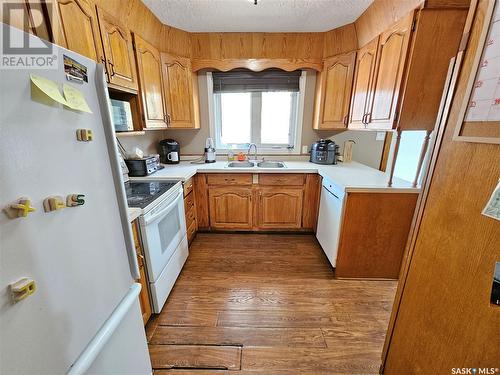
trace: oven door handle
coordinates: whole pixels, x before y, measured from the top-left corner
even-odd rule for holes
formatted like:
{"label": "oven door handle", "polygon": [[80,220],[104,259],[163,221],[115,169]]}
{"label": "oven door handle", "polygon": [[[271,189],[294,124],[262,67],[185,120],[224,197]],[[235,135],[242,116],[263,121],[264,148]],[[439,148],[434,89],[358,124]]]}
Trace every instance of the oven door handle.
{"label": "oven door handle", "polygon": [[171,203],[167,206],[160,209],[158,213],[155,214],[150,217],[144,217],[144,223],[145,225],[149,225],[160,217],[165,215],[165,212],[170,210],[173,206],[177,204],[177,201],[179,197],[182,193],[184,191],[180,190],[175,197]]}

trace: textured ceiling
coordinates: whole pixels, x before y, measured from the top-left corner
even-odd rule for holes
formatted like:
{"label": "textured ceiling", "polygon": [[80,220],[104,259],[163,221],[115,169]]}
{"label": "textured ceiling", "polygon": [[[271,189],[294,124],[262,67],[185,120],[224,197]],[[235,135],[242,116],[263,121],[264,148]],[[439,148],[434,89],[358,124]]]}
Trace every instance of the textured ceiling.
{"label": "textured ceiling", "polygon": [[258,5],[254,5],[252,0],[142,0],[164,24],[192,32],[318,32],[330,30],[352,22],[371,4],[373,0],[258,0]]}

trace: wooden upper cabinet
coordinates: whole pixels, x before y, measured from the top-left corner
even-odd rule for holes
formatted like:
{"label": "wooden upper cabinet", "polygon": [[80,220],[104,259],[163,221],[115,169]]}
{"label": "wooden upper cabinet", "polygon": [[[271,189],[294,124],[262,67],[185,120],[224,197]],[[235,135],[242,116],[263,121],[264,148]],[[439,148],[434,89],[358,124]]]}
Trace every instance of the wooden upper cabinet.
{"label": "wooden upper cabinet", "polygon": [[348,117],[356,53],[352,53],[336,56],[325,60],[323,70],[319,76],[318,84],[316,90],[316,95],[315,110],[313,128],[318,130],[329,129],[346,128],[348,123]]}
{"label": "wooden upper cabinet", "polygon": [[431,8],[413,11],[380,35],[377,49],[376,39],[358,51],[351,104],[349,128],[364,128],[372,130],[425,130],[430,131],[434,129],[450,60],[457,54],[468,9]]}
{"label": "wooden upper cabinet", "polygon": [[260,229],[284,229],[301,228],[302,224],[303,191],[302,187],[298,188],[270,187],[260,187],[258,194],[259,198],[257,210],[258,219],[257,224]]}
{"label": "wooden upper cabinet", "polygon": [[38,0],[15,0],[17,1],[0,0],[0,7],[4,7],[0,10],[1,22],[17,28],[53,43],[52,30],[49,29],[50,22],[47,22],[45,8],[46,10],[46,4],[41,2]]}
{"label": "wooden upper cabinet", "polygon": [[90,1],[84,0],[57,0],[52,3],[55,8],[50,16],[52,17],[51,22],[54,39],[55,43],[98,62],[103,62],[103,57],[97,17],[96,11],[94,6]]}
{"label": "wooden upper cabinet", "polygon": [[395,24],[388,30],[381,34],[379,42],[374,78],[365,121],[368,128],[383,129],[391,129],[396,127],[395,116],[396,118],[398,101],[408,49],[411,30],[414,18],[414,11]]}
{"label": "wooden upper cabinet", "polygon": [[132,36],[130,30],[100,8],[97,8],[100,32],[104,53],[108,81],[111,86],[116,86],[134,90],[138,89],[136,68],[133,51]]}
{"label": "wooden upper cabinet", "polygon": [[230,186],[228,187],[211,187],[209,190],[209,204],[210,226],[214,229],[251,230],[253,222],[252,187],[240,187]]}
{"label": "wooden upper cabinet", "polygon": [[356,63],[352,93],[349,122],[348,128],[365,128],[364,119],[366,118],[367,108],[370,96],[370,92],[376,63],[376,57],[379,37],[377,37],[359,50],[356,57]]}
{"label": "wooden upper cabinet", "polygon": [[139,82],[139,89],[141,96],[141,104],[143,116],[144,127],[151,129],[159,129],[167,127],[166,120],[166,110],[162,86],[161,63],[160,54],[156,48],[141,38],[136,34],[134,34],[134,42]]}
{"label": "wooden upper cabinet", "polygon": [[200,127],[199,118],[198,89],[196,76],[192,71],[190,59],[173,56],[162,52],[161,56],[163,80],[163,90],[166,103],[167,115],[167,126],[170,128],[196,129]]}

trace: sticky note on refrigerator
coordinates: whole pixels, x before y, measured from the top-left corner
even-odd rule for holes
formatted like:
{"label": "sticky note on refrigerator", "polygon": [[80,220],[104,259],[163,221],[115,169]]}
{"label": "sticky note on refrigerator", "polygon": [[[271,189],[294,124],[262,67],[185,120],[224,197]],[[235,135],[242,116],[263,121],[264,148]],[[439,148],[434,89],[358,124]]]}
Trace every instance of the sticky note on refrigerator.
{"label": "sticky note on refrigerator", "polygon": [[31,82],[47,96],[53,100],[57,102],[62,104],[67,105],[67,102],[60,92],[59,89],[58,84],[55,82],[46,78],[32,74],[30,76]]}
{"label": "sticky note on refrigerator", "polygon": [[82,92],[70,85],[64,84],[63,87],[64,96],[66,100],[67,104],[66,104],[69,108],[83,112],[92,113],[91,109],[88,105]]}

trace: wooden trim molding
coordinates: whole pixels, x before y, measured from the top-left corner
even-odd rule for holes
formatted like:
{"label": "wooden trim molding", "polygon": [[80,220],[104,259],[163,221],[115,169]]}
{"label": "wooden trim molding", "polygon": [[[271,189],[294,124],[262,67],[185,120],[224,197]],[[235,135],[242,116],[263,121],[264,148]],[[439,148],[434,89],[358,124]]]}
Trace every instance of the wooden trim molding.
{"label": "wooden trim molding", "polygon": [[256,72],[271,68],[278,68],[287,71],[292,71],[300,69],[310,69],[318,72],[322,70],[322,61],[319,59],[192,59],[192,70],[195,72],[204,69],[209,69],[223,71],[228,71],[233,69],[242,68],[248,69]]}

